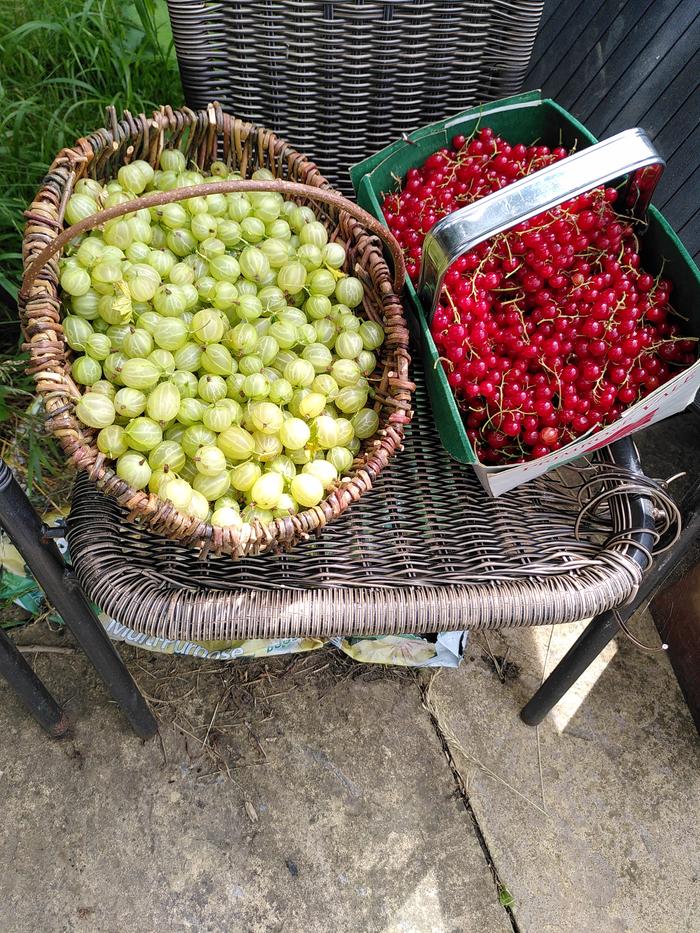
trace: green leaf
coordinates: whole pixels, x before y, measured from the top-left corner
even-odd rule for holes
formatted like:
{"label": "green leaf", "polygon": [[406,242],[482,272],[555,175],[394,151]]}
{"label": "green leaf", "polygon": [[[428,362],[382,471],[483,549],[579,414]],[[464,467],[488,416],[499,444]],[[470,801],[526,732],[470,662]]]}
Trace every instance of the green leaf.
{"label": "green leaf", "polygon": [[[4,289],[15,302],[17,300],[18,288],[16,284],[5,277],[0,270],[0,289]],[[19,256],[15,257],[15,254],[10,254],[12,259],[19,258]],[[4,257],[0,257],[1,260]]]}
{"label": "green leaf", "polygon": [[507,908],[511,907],[514,903],[514,899],[513,897],[505,886],[505,885],[499,883],[498,892],[499,902],[502,907]]}
{"label": "green leaf", "polygon": [[30,495],[33,490],[34,482],[41,480],[42,470],[42,464],[41,449],[35,436],[32,432],[29,436],[29,448],[27,462],[27,490]]}
{"label": "green leaf", "polygon": [[6,396],[9,394],[7,386],[0,386],[0,423],[9,420],[12,416],[12,411],[5,400]]}
{"label": "green leaf", "polygon": [[19,577],[14,574],[7,572],[3,572],[0,578],[0,600],[11,601],[20,599],[32,593],[37,589],[37,585],[32,578],[26,577]]}

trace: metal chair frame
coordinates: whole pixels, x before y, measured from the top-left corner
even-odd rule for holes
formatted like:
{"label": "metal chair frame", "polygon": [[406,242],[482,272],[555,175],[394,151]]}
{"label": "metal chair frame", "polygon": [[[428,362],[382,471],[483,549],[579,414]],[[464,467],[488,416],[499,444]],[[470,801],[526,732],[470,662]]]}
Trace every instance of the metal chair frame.
{"label": "metal chair frame", "polygon": [[[137,735],[146,738],[156,733],[157,725],[136,685],[82,592],[74,574],[66,565],[47,528],[42,522],[7,465],[0,461],[0,524],[17,547],[40,585],[94,666],[112,697],[122,710]],[[520,716],[529,726],[539,723],[618,632],[621,618],[624,622],[662,582],[689,547],[700,529],[699,495],[696,487],[694,497],[688,503],[687,525],[678,543],[653,566],[632,602],[618,613],[614,611],[602,613],[593,620],[523,710]],[[0,672],[41,726],[54,738],[66,734],[68,724],[60,708],[6,634],[0,630]],[[648,497],[640,494],[632,498],[635,543],[639,546],[632,554],[642,566],[654,539],[652,505]],[[615,461],[628,469],[640,469],[632,442],[628,439],[615,444]]]}
{"label": "metal chair frame", "polygon": [[[81,590],[73,571],[66,566],[61,554],[7,465],[0,461],[0,523],[19,550],[50,602],[55,606],[137,734],[145,739],[156,732],[157,722]],[[616,634],[620,627],[661,584],[688,550],[700,530],[700,486],[696,485],[685,501],[685,527],[676,545],[657,560],[645,577],[634,599],[624,608],[601,613],[590,624],[521,712],[524,723],[537,725]],[[485,0],[475,0],[464,5],[475,17],[504,16],[503,23],[496,23],[497,47],[484,60],[497,63],[486,88],[478,77],[464,76],[452,90],[465,106],[471,101],[461,99],[465,93],[494,97],[517,89],[527,64],[542,6],[539,0],[509,0],[491,9]],[[205,93],[202,84],[209,71],[206,57],[211,48],[204,29],[190,29],[193,19],[211,20],[224,5],[212,7],[183,0],[168,0],[185,89],[190,105]],[[39,723],[52,737],[66,735],[69,725],[62,710],[5,632],[0,628],[0,672]],[[655,536],[652,500],[641,492],[632,498],[634,541],[638,546],[630,555],[644,567]],[[308,129],[310,143],[315,140],[307,109],[295,114],[278,94],[273,103],[280,111],[281,129],[301,144]],[[410,9],[400,1],[384,3],[380,40],[392,44],[394,26]],[[221,86],[220,100],[226,105],[228,94],[250,95],[258,78],[227,88],[221,62],[213,75]],[[628,439],[614,445],[616,462],[629,469],[641,471],[632,442]],[[374,96],[381,90],[357,82],[356,62],[348,60],[347,93]],[[346,151],[365,146],[380,148],[377,140],[358,129],[357,135],[345,135]],[[322,30],[322,42],[333,34],[334,3],[327,3],[322,20],[312,26]],[[396,119],[426,122],[430,117],[419,98],[415,102],[416,112],[398,109]],[[437,18],[443,30],[449,27],[445,12],[432,0],[416,15]],[[432,86],[424,106],[443,106],[440,89]],[[331,125],[321,125],[319,131],[330,144],[336,144]],[[350,133],[356,121],[358,106],[347,112]],[[393,128],[378,123],[373,132],[394,132]],[[515,8],[524,16],[522,24],[512,19]],[[307,4],[304,22],[310,23],[311,4]],[[432,57],[423,55],[425,67],[433,67]],[[315,46],[309,43],[311,65]],[[302,121],[295,136],[296,117]],[[444,54],[436,64],[443,68]],[[340,118],[336,107],[332,118]]]}
{"label": "metal chair frame", "polygon": [[[157,723],[118,653],[81,590],[73,573],[66,565],[58,548],[8,466],[0,460],[0,524],[18,549],[49,600],[56,609],[102,679],[111,696],[122,710],[136,734],[147,739],[157,731]],[[62,710],[5,633],[0,628],[0,672],[41,726],[54,738],[67,734],[68,723]]]}

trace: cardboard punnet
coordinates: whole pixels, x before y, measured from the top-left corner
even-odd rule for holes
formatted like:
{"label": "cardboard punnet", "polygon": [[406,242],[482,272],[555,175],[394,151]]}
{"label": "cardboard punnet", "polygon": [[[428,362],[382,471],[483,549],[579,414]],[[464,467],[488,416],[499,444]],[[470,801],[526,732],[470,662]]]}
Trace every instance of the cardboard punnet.
{"label": "cardboard punnet", "polygon": [[[487,491],[497,496],[533,478],[606,445],[683,409],[692,401],[700,386],[700,360],[640,401],[629,407],[615,423],[584,436],[543,458],[512,466],[486,466],[479,463],[467,436],[462,417],[446,378],[437,350],[413,285],[408,281],[406,288],[410,302],[409,319],[413,335],[423,354],[426,382],[436,423],[443,445],[455,459],[473,466]],[[430,154],[447,145],[455,134],[471,135],[480,124],[487,124],[512,143],[541,141],[545,144],[580,149],[597,142],[596,138],[570,114],[551,99],[542,98],[540,91],[532,91],[472,108],[417,130],[350,168],[350,174],[360,205],[384,222],[381,205],[385,194],[395,190],[410,168],[420,166]],[[672,305],[686,320],[686,334],[700,337],[700,272],[681,242],[664,217],[653,206],[648,213],[648,227],[641,241],[642,262],[653,275],[661,272],[673,282]]]}

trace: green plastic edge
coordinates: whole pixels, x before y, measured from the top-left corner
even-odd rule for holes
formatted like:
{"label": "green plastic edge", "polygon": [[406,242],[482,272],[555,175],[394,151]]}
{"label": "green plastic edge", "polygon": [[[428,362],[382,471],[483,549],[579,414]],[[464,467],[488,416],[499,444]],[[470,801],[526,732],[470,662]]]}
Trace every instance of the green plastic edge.
{"label": "green plastic edge", "polygon": [[[542,97],[540,91],[531,91],[469,109],[419,129],[351,167],[350,175],[360,205],[386,224],[381,208],[384,193],[395,189],[397,179],[403,179],[408,169],[419,166],[431,154],[446,144],[456,134],[470,135],[486,115],[494,129],[517,141],[530,143],[543,132],[548,143],[583,147],[598,142],[597,138],[572,115],[552,99]],[[463,463],[475,464],[477,459],[467,436],[462,417],[440,361],[438,352],[426,322],[421,304],[411,282],[407,280],[406,289],[410,302],[407,318],[412,335],[419,347],[423,358],[426,384],[441,441],[452,457]],[[656,275],[662,270],[674,285],[673,305],[689,320],[691,334],[700,335],[700,272],[667,220],[655,207],[649,209],[649,223],[643,239],[642,254],[645,266]],[[533,116],[538,120],[528,136],[524,126]],[[557,138],[550,137],[553,132],[560,134]]]}

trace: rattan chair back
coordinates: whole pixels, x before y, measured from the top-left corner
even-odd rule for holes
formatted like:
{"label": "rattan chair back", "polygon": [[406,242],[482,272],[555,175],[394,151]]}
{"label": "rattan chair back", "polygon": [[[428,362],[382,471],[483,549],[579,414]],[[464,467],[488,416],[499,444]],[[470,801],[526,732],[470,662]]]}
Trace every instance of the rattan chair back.
{"label": "rattan chair back", "polygon": [[332,183],[347,195],[353,193],[346,168],[412,130],[479,102],[498,98],[518,91],[525,76],[544,4],[541,0],[271,0],[221,0],[215,4],[199,0],[167,0],[185,96],[189,105],[198,110],[211,100],[219,100],[226,109],[262,125],[271,126],[303,150],[313,154]]}

